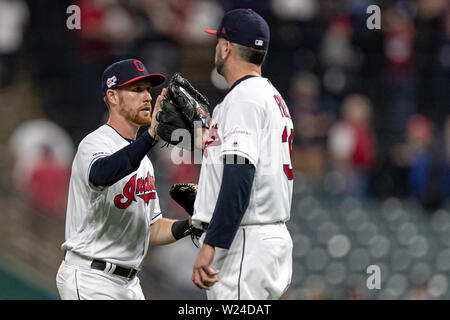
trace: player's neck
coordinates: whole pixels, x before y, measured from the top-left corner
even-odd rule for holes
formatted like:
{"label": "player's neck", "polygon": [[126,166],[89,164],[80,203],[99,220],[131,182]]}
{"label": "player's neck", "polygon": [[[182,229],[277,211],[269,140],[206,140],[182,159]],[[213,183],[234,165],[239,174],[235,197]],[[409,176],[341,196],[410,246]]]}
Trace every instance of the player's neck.
{"label": "player's neck", "polygon": [[242,63],[234,63],[229,65],[226,72],[225,77],[226,80],[229,88],[238,80],[244,77],[249,75],[256,76],[260,77],[262,72],[261,71],[261,67],[250,63],[240,62]]}
{"label": "player's neck", "polygon": [[135,141],[139,127],[131,124],[124,118],[120,117],[121,118],[117,117],[110,116],[108,120],[107,124],[117,131],[121,136],[127,139],[131,139]]}

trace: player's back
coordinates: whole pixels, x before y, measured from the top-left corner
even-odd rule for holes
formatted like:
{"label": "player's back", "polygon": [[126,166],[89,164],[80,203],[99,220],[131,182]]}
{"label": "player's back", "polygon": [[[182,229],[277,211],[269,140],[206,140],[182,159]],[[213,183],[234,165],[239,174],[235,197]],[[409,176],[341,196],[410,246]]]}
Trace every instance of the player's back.
{"label": "player's back", "polygon": [[256,196],[255,207],[256,214],[263,212],[286,222],[289,219],[291,206],[293,185],[293,177],[291,159],[293,132],[293,125],[289,111],[281,95],[268,79],[264,78],[255,78],[248,82],[247,95],[256,93],[255,97],[258,105],[262,106],[264,110],[264,115],[260,137],[260,162],[258,165],[255,178],[255,186]]}

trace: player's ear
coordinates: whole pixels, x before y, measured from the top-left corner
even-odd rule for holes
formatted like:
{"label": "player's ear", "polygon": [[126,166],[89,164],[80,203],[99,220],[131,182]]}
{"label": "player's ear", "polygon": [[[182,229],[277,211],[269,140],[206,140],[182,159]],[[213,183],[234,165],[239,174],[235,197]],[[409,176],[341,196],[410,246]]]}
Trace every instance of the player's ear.
{"label": "player's ear", "polygon": [[226,40],[223,46],[222,47],[222,59],[226,59],[230,56],[232,55],[233,51],[233,47],[231,42]]}
{"label": "player's ear", "polygon": [[108,106],[110,107],[114,105],[117,105],[119,101],[118,93],[116,90],[108,89],[106,92],[105,100],[108,102]]}

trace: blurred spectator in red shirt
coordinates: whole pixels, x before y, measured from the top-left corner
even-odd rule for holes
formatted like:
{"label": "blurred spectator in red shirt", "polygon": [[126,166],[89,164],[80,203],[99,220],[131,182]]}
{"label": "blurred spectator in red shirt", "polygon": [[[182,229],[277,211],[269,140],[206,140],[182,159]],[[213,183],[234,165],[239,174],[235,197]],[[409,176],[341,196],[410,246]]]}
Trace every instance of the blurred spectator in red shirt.
{"label": "blurred spectator in red shirt", "polygon": [[11,191],[23,194],[28,192],[30,177],[33,169],[39,161],[42,154],[42,146],[44,145],[51,149],[53,155],[58,161],[70,166],[72,162],[75,152],[75,146],[70,136],[64,129],[54,122],[46,118],[38,118],[23,122],[14,130],[9,139],[9,150],[12,164],[11,173],[11,184],[14,186]]}
{"label": "blurred spectator in red shirt", "polygon": [[384,53],[388,64],[388,68],[394,72],[400,72],[411,67],[412,60],[414,52],[414,43],[415,31],[412,16],[406,9],[401,10],[397,7],[386,9],[384,21],[386,26],[383,29],[385,34]]}
{"label": "blurred spectator in red shirt", "polygon": [[39,159],[32,170],[29,185],[29,203],[32,208],[36,209],[40,213],[53,218],[56,218],[64,216],[66,206],[68,189],[70,177],[70,166],[58,160],[53,153],[51,148],[46,145],[42,145],[40,158]]}
{"label": "blurred spectator in red shirt", "polygon": [[356,196],[361,196],[367,193],[369,179],[369,175],[374,165],[376,153],[375,138],[375,134],[371,124],[371,119],[373,110],[371,102],[366,96],[359,94],[350,94],[344,100],[342,104],[342,119],[334,124],[329,133],[329,150],[333,168],[345,177],[346,184],[345,189],[346,193]]}

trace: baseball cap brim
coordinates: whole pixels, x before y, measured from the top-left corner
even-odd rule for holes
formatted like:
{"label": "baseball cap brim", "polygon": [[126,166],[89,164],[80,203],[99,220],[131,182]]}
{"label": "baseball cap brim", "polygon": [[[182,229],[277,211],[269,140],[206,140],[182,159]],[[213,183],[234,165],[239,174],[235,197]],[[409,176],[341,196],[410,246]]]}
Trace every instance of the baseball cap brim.
{"label": "baseball cap brim", "polygon": [[215,35],[217,35],[217,30],[205,29],[204,32]]}
{"label": "baseball cap brim", "polygon": [[164,75],[160,74],[150,74],[146,75],[140,76],[129,80],[121,84],[117,85],[117,87],[120,87],[139,80],[142,79],[147,79],[151,83],[153,87],[157,86],[163,83],[166,79],[166,78]]}

